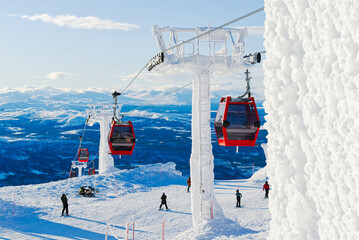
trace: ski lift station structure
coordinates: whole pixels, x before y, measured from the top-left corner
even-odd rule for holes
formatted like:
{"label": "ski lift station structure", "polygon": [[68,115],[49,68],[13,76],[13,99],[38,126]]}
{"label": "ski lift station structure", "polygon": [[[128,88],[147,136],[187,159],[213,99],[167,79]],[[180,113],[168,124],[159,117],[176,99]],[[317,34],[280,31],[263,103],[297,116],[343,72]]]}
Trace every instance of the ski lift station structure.
{"label": "ski lift station structure", "polygon": [[[248,68],[257,62],[257,53],[246,56],[244,54],[245,45],[244,40],[248,35],[248,30],[245,28],[241,29],[237,28],[225,28],[217,29],[209,27],[185,28],[165,27],[153,26],[152,33],[156,40],[161,53],[154,57],[148,64],[147,69],[150,70],[156,65],[162,63],[155,69],[159,71],[167,71],[190,72],[193,74],[192,87],[192,145],[190,161],[191,189],[191,205],[193,225],[195,226],[212,218],[214,214],[213,204],[216,203],[214,195],[214,157],[212,152],[211,137],[210,115],[211,111],[210,88],[210,77],[211,73],[218,72],[225,74],[234,73]],[[191,39],[184,41],[180,38],[180,35],[195,35]],[[167,47],[164,36],[168,36]]]}

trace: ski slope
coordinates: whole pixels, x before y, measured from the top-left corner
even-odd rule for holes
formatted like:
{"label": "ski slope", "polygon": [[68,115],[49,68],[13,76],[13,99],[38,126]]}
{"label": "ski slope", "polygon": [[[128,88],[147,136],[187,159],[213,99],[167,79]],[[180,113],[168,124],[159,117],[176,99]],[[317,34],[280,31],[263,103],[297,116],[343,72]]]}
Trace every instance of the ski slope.
{"label": "ski slope", "polygon": [[[161,239],[163,221],[165,239],[266,239],[269,228],[270,215],[268,209],[268,199],[263,199],[262,184],[266,180],[265,169],[259,170],[250,180],[231,180],[215,181],[215,194],[218,202],[214,204],[214,219],[192,229],[190,194],[186,192],[186,183],[187,177],[183,177],[180,172],[176,171],[174,163],[148,165],[130,170],[123,170],[113,173],[104,175],[88,176],[43,184],[0,188],[0,239],[105,239],[107,227],[107,215],[111,226],[108,230],[108,239],[126,239],[126,225],[129,221],[129,239],[133,239],[132,224],[135,223],[135,239]],[[78,189],[84,185],[94,187],[100,191],[95,198],[87,198],[77,195]],[[69,217],[61,217],[62,204],[60,198],[62,193],[66,193],[69,201]],[[164,191],[167,196],[169,211],[158,211],[161,196]],[[235,208],[235,190],[239,188],[243,196],[242,201],[243,208]]]}

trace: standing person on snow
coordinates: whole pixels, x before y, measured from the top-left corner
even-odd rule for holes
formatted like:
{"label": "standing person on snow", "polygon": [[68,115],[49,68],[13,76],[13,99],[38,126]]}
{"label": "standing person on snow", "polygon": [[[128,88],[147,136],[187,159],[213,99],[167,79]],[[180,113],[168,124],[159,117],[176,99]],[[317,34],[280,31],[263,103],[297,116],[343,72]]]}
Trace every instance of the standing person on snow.
{"label": "standing person on snow", "polygon": [[267,180],[263,186],[263,192],[265,189],[265,198],[268,198],[269,190],[270,188],[268,183]]}
{"label": "standing person on snow", "polygon": [[68,216],[68,200],[65,194],[62,194],[61,199],[61,200],[63,204],[62,217],[64,214],[65,209],[66,211],[66,216]]}
{"label": "standing person on snow", "polygon": [[189,177],[187,181],[188,189],[187,187],[187,192],[189,192],[191,185],[191,178]]}
{"label": "standing person on snow", "polygon": [[236,190],[236,196],[237,200],[236,207],[241,207],[241,199],[242,195],[243,194],[239,193],[239,190]]}
{"label": "standing person on snow", "polygon": [[167,197],[163,191],[163,195],[161,197],[161,204],[159,208],[159,210],[161,210],[163,203],[165,206],[167,211],[168,209],[168,208],[166,200]]}

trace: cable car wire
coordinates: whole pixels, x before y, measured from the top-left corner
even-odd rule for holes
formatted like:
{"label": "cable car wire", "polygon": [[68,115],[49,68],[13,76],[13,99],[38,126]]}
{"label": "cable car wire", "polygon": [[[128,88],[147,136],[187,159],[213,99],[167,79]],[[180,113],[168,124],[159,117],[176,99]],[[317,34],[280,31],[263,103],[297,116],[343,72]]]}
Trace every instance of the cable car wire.
{"label": "cable car wire", "polygon": [[93,158],[87,165],[88,167],[93,161],[94,163],[94,161],[96,157],[99,153],[99,150],[97,153]]}
{"label": "cable car wire", "polygon": [[121,93],[122,95],[124,93],[133,82],[141,73],[146,67],[147,66],[147,62],[146,64],[135,76],[128,84],[123,90]]}

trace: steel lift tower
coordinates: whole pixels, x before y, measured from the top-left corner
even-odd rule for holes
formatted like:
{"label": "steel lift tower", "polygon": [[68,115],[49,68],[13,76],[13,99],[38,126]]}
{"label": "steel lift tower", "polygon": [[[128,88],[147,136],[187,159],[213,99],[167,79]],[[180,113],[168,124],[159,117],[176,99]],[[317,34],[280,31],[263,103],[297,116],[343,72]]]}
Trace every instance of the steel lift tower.
{"label": "steel lift tower", "polygon": [[[261,56],[259,53],[251,54],[247,56],[244,55],[244,40],[248,33],[246,28],[241,29],[235,28],[222,28],[207,34],[205,33],[215,28],[208,27],[186,28],[176,28],[153,26],[152,32],[162,53],[155,56],[147,65],[147,69],[150,70],[157,64],[162,63],[155,69],[159,71],[174,70],[181,72],[192,72],[194,77],[192,83],[193,90],[192,97],[192,149],[190,161],[191,175],[192,184],[191,191],[191,206],[194,226],[213,218],[213,203],[215,202],[214,191],[214,159],[212,151],[210,117],[211,108],[210,93],[210,74],[217,73],[227,74],[237,72],[249,67],[256,62],[256,58]],[[188,38],[189,35],[195,36],[189,40],[184,41],[183,37]]]}

